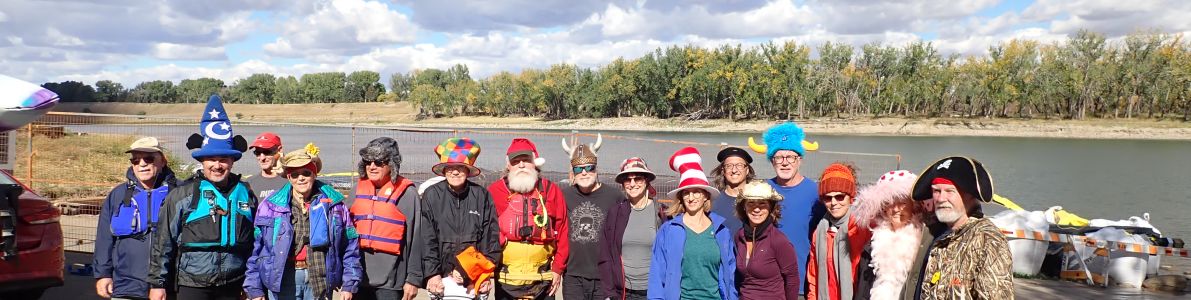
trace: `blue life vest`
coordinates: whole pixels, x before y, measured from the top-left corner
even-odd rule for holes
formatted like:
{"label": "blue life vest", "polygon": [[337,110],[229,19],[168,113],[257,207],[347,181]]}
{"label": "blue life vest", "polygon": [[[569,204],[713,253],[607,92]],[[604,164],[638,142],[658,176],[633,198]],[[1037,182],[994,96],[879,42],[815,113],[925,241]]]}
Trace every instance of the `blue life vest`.
{"label": "blue life vest", "polygon": [[114,237],[138,237],[154,228],[160,214],[159,210],[171,187],[168,182],[159,187],[147,191],[135,183],[129,182],[125,197],[114,210],[110,218],[110,229]]}
{"label": "blue life vest", "polygon": [[189,212],[181,228],[179,236],[180,244],[189,248],[225,248],[246,245],[251,246],[254,231],[252,226],[253,210],[250,195],[247,188],[241,183],[237,183],[228,196],[223,195],[213,184],[206,180],[201,180],[192,201]]}
{"label": "blue life vest", "polygon": [[[331,228],[331,223],[332,213],[330,210],[335,203],[342,201],[343,195],[333,189],[332,185],[326,184],[318,184],[319,194],[315,195],[316,199],[313,201],[308,209],[309,224],[310,228],[309,233],[310,237],[309,244],[310,248],[322,248],[330,245],[330,232],[337,229]],[[268,200],[275,205],[288,207],[290,201],[301,201],[292,199],[291,192],[292,186],[288,183],[270,196]],[[294,217],[292,211],[290,217]]]}

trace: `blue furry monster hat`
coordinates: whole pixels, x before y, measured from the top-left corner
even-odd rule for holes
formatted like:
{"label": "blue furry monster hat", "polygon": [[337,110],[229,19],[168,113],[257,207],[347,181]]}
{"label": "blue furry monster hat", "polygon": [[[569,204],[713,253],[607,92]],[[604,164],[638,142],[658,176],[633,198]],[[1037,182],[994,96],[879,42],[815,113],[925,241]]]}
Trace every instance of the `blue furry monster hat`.
{"label": "blue furry monster hat", "polygon": [[805,138],[805,134],[802,128],[792,122],[784,122],[768,129],[763,135],[763,140],[767,147],[765,154],[768,160],[772,160],[776,152],[780,150],[790,150],[799,154],[799,156],[805,156],[805,149],[802,142]]}
{"label": "blue furry monster hat", "polygon": [[205,108],[199,126],[199,133],[192,134],[187,141],[187,147],[192,150],[199,149],[192,152],[192,157],[197,160],[207,157],[225,156],[230,157],[236,162],[242,157],[242,153],[247,150],[247,142],[242,136],[234,135],[229,118],[218,95],[211,95]]}

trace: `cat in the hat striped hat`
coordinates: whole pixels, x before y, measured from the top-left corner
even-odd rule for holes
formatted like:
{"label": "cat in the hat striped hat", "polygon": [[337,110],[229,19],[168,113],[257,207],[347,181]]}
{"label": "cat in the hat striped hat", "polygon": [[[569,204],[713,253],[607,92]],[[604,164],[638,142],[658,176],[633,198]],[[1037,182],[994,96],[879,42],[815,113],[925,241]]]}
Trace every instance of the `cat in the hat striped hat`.
{"label": "cat in the hat striped hat", "polygon": [[[679,186],[675,189],[667,193],[668,198],[678,201],[684,201],[681,196],[683,191],[690,190],[698,190],[706,193],[704,198],[705,202],[701,207],[703,211],[710,211],[710,199],[713,199],[720,194],[719,190],[711,186],[703,169],[701,164],[702,158],[698,150],[693,147],[687,147],[679,150],[673,154],[669,161],[670,168],[680,174],[679,182]],[[674,205],[676,210],[685,205]]]}

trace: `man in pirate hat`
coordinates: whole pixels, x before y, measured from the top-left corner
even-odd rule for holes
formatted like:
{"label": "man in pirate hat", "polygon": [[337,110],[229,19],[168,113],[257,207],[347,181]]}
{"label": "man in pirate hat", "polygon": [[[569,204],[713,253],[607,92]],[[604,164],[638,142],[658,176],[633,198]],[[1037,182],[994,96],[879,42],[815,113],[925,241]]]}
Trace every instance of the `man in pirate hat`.
{"label": "man in pirate hat", "polygon": [[597,153],[602,145],[602,136],[598,135],[594,144],[581,144],[573,147],[563,140],[562,147],[569,154],[571,169],[571,184],[562,188],[568,209],[571,251],[563,284],[563,298],[568,299],[604,299],[600,291],[600,276],[597,267],[603,242],[601,236],[608,211],[623,198],[622,193],[617,188],[604,186],[598,179],[597,166],[598,158]]}
{"label": "man in pirate hat", "polygon": [[925,170],[915,183],[912,196],[916,201],[933,201],[936,219],[949,227],[931,245],[926,259],[920,291],[920,299],[1015,299],[1011,273],[1012,258],[1005,238],[998,228],[983,214],[980,202],[990,202],[993,197],[993,183],[987,171],[979,161],[965,157],[947,157],[936,162]]}
{"label": "man in pirate hat", "polygon": [[[812,225],[818,224],[826,211],[823,204],[819,202],[819,190],[818,183],[802,174],[800,169],[807,151],[817,150],[817,143],[806,143],[804,130],[793,122],[784,122],[767,129],[764,133],[763,138],[765,145],[756,144],[750,136],[748,144],[756,152],[763,154],[773,167],[776,176],[766,181],[783,196],[784,202],[783,216],[779,222],[781,231],[788,237],[794,246],[799,270],[806,272],[808,256],[811,250],[809,233]],[[805,294],[805,286],[806,276],[799,276],[800,294]]]}
{"label": "man in pirate hat", "polygon": [[234,162],[240,159],[248,145],[244,138],[233,134],[230,122],[219,97],[212,94],[202,115],[198,133],[191,135],[186,146],[193,150],[192,157],[200,162],[202,167],[189,181],[171,190],[166,199],[153,236],[148,279],[150,287],[150,299],[165,299],[167,290],[173,288],[179,299],[239,299],[246,270],[246,262],[251,254],[254,231],[253,220],[257,199],[248,184],[241,182],[241,175],[231,173]]}

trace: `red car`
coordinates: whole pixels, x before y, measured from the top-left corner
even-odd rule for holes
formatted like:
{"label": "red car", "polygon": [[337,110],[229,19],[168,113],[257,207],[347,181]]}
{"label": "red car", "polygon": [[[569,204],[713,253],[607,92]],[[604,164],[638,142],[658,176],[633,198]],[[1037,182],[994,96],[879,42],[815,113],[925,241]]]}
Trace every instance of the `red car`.
{"label": "red car", "polygon": [[37,299],[47,288],[62,285],[64,278],[64,256],[63,233],[59,222],[60,213],[48,200],[34,193],[26,186],[18,182],[7,172],[0,170],[0,248],[0,299]]}

